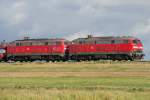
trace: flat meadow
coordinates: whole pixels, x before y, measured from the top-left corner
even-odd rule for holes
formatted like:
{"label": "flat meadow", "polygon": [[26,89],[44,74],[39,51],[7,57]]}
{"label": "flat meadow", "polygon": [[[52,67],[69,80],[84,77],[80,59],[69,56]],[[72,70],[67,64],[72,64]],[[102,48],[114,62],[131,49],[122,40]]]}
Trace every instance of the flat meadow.
{"label": "flat meadow", "polygon": [[133,61],[135,62],[127,61],[96,61],[96,62],[93,61],[89,62],[34,62],[20,62],[8,63],[0,62],[0,100],[150,100],[150,62],[143,62]]}

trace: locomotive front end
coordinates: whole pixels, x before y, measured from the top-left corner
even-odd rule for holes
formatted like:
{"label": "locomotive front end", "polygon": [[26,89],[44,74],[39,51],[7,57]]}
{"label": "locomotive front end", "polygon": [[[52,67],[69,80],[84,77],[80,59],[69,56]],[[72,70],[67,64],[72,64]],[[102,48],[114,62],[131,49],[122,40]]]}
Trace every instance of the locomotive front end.
{"label": "locomotive front end", "polygon": [[144,52],[144,48],[142,42],[138,39],[133,39],[132,42],[133,46],[132,44],[132,52],[133,50],[132,55],[133,59],[139,59],[139,60],[143,59],[145,54],[144,54],[143,50]]}
{"label": "locomotive front end", "polygon": [[4,60],[6,56],[6,50],[4,48],[0,48],[0,61]]}

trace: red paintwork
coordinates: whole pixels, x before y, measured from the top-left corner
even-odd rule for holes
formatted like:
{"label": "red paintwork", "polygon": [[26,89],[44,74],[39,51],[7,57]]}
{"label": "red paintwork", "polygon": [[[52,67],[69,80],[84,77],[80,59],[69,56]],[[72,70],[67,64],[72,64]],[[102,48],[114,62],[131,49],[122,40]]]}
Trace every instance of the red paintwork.
{"label": "red paintwork", "polygon": [[120,53],[122,53],[120,54],[125,53],[125,54],[128,53],[132,53],[132,52],[140,50],[143,51],[143,47],[142,43],[136,44],[134,44],[131,42],[132,38],[128,44],[73,44],[68,46],[69,48],[69,52],[70,54],[74,54],[87,53],[85,54],[92,53],[103,53],[108,54],[106,53],[110,54],[113,53],[111,54],[117,53],[115,54]]}
{"label": "red paintwork", "polygon": [[5,54],[0,54],[0,60],[2,60],[5,56]]}
{"label": "red paintwork", "polygon": [[[18,56],[16,55],[22,56],[26,56],[39,55],[37,56],[44,55],[59,55],[64,56],[66,52],[67,57],[66,55],[67,58],[69,53],[70,55],[91,54],[122,54],[126,54],[135,53],[137,51],[143,51],[143,46],[141,42],[139,40],[138,44],[134,44],[133,41],[134,40],[136,39],[137,40],[136,38],[125,38],[129,40],[129,42],[125,44],[121,43],[123,44],[73,44],[65,45],[64,41],[63,39],[59,45],[43,45],[39,46],[35,45],[29,46],[16,46],[12,44],[8,44],[7,46],[0,46],[1,49],[5,49],[6,51],[6,53],[0,53],[0,59],[1,59],[11,56]],[[123,38],[121,38],[121,39],[125,39]]]}
{"label": "red paintwork", "polygon": [[8,46],[7,49],[7,54],[14,55],[19,55],[17,54],[21,55],[19,54],[24,55],[32,55],[34,54],[37,55],[35,54],[40,55],[38,54],[43,55],[41,54],[49,55],[56,54],[61,55],[62,53],[62,56],[65,52],[64,49],[64,45],[51,45],[47,46]]}
{"label": "red paintwork", "polygon": [[137,50],[143,51],[144,49],[142,43],[138,43],[140,44],[132,44],[132,50],[135,51],[139,51]]}
{"label": "red paintwork", "polygon": [[91,44],[85,44],[83,45],[70,45],[69,48],[70,53],[76,54],[79,53],[113,53],[126,52],[127,53],[132,51],[132,45],[126,44],[95,44],[97,45]]}
{"label": "red paintwork", "polygon": [[[0,53],[0,60],[2,60],[6,57],[6,53]],[[6,50],[6,45],[0,45],[0,49],[2,49]]]}

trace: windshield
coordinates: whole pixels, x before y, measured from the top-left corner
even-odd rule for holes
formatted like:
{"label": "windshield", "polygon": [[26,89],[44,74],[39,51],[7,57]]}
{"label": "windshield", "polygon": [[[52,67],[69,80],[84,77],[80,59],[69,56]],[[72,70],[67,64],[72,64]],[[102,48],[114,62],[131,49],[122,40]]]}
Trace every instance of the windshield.
{"label": "windshield", "polygon": [[136,44],[140,44],[141,43],[140,40],[136,40],[138,39],[132,41],[134,42],[132,43]]}
{"label": "windshield", "polygon": [[6,50],[2,49],[0,49],[0,53],[6,53]]}

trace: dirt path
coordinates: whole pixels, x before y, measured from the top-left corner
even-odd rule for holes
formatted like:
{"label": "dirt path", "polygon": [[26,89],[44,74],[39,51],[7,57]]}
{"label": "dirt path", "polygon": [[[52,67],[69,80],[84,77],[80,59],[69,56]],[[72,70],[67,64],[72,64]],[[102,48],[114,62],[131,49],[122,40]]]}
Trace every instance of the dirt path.
{"label": "dirt path", "polygon": [[69,76],[80,77],[150,77],[150,72],[0,72],[0,77],[65,77]]}

